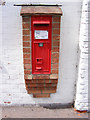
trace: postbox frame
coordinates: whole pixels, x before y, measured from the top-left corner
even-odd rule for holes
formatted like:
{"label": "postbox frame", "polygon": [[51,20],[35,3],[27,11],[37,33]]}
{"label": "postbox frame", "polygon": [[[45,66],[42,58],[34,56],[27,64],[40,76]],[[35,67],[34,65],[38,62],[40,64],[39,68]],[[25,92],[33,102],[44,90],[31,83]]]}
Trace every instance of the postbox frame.
{"label": "postbox frame", "polygon": [[[31,55],[32,59],[32,74],[51,74],[51,47],[52,33],[52,16],[39,15],[37,16],[31,16],[31,49],[32,57]],[[32,43],[35,42],[37,43],[38,41],[41,42],[43,41],[44,42],[48,44],[49,44],[49,59],[48,57],[49,61],[49,67],[47,72],[45,71],[35,72],[34,67],[34,63],[35,65],[34,60],[35,62],[34,57],[34,44],[36,43]],[[41,25],[39,24],[43,25],[41,24],[46,25],[46,28],[44,25],[44,29],[41,27],[42,28],[38,28],[38,30],[42,30],[47,30],[47,25],[49,26],[48,29],[49,33],[48,31],[48,39],[38,40],[37,38],[37,41],[35,41],[34,34],[34,26],[36,24],[38,24]],[[39,17],[39,21],[38,19]]]}

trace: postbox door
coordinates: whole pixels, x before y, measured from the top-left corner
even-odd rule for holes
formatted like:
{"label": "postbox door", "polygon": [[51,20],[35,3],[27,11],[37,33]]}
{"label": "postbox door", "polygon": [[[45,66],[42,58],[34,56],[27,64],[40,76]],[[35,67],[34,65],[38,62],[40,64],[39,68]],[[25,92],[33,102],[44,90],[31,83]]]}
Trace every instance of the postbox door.
{"label": "postbox door", "polygon": [[47,17],[43,16],[45,17],[37,16],[37,17],[35,16],[34,18],[34,15],[31,19],[31,23],[32,27],[31,26],[32,38],[32,74],[50,74],[51,66],[51,19],[52,21],[51,17]]}

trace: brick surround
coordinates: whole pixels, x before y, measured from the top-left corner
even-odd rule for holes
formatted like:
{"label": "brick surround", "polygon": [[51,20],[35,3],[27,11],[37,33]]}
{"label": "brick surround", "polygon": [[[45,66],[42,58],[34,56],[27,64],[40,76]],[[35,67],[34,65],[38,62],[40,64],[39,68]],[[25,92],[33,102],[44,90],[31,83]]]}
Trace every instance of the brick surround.
{"label": "brick surround", "polygon": [[58,75],[59,59],[59,54],[60,38],[60,22],[61,16],[54,16],[56,15],[52,16],[52,39],[51,56],[51,74],[43,75],[45,74],[40,74],[38,75],[32,74],[32,65],[31,56],[32,58],[31,53],[32,55],[31,50],[31,16],[22,16],[22,20],[23,34],[23,56],[24,72],[24,77],[25,81],[26,89],[28,93],[29,94],[33,94],[34,99],[35,98],[50,97],[51,92],[52,93],[56,93],[57,86],[58,80]]}

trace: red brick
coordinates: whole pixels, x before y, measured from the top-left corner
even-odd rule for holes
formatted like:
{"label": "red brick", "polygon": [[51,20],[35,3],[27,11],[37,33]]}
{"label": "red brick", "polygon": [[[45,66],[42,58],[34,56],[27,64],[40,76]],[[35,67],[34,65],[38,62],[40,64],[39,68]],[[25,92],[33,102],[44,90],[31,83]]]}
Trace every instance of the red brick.
{"label": "red brick", "polygon": [[31,83],[29,87],[37,87],[37,84],[35,83],[32,84]]}
{"label": "red brick", "polygon": [[56,57],[54,58],[59,57],[59,52],[57,53],[52,53],[52,57]]}
{"label": "red brick", "polygon": [[23,23],[23,29],[30,29],[30,23]]}
{"label": "red brick", "polygon": [[28,92],[29,94],[34,93],[41,93],[41,90],[28,90]]}
{"label": "red brick", "polygon": [[33,87],[29,87],[31,86],[28,84],[26,84],[26,87],[28,91],[33,90]]}
{"label": "red brick", "polygon": [[56,40],[54,41],[58,40],[59,42],[60,38],[60,35],[53,35],[53,41]]}
{"label": "red brick", "polygon": [[50,97],[50,94],[33,94],[33,97],[36,98],[46,98]]}
{"label": "red brick", "polygon": [[46,79],[48,80],[45,80],[45,83],[50,83],[50,80]]}
{"label": "red brick", "polygon": [[34,81],[32,78],[32,83],[37,83],[37,82],[36,78]]}
{"label": "red brick", "polygon": [[42,93],[56,93],[56,89],[51,89],[53,90],[42,90]]}
{"label": "red brick", "polygon": [[60,17],[53,17],[53,22],[60,22]]}
{"label": "red brick", "polygon": [[[25,80],[25,84],[32,84],[32,80],[29,80],[28,78],[26,79]],[[27,76],[28,76],[28,75],[27,74]]]}
{"label": "red brick", "polygon": [[30,47],[30,42],[23,42],[23,47]]}
{"label": "red brick", "polygon": [[23,35],[30,35],[30,30],[23,30]]}
{"label": "red brick", "polygon": [[30,64],[24,64],[24,69],[30,69]]}
{"label": "red brick", "polygon": [[30,54],[23,54],[23,58],[30,58]]}
{"label": "red brick", "polygon": [[44,87],[38,87],[33,89],[36,90],[42,90],[40,91],[45,90],[52,90],[56,89],[56,86],[48,86]]}
{"label": "red brick", "polygon": [[24,79],[28,79],[28,75],[24,75]]}
{"label": "red brick", "polygon": [[42,83],[46,82],[42,79],[43,80],[37,80],[37,83]]}
{"label": "red brick", "polygon": [[30,53],[30,48],[23,48],[23,52],[26,53]]}
{"label": "red brick", "polygon": [[52,85],[52,83],[47,83],[46,82],[45,87],[51,87]]}
{"label": "red brick", "polygon": [[26,84],[25,86],[27,91],[28,91],[28,87],[27,89]]}
{"label": "red brick", "polygon": [[52,88],[55,89],[56,89],[57,85],[58,84],[52,83]]}
{"label": "red brick", "polygon": [[52,52],[59,52],[59,47],[53,47],[52,50]]}
{"label": "red brick", "polygon": [[60,45],[60,41],[53,41],[53,46],[59,46]]}
{"label": "red brick", "polygon": [[23,36],[23,41],[30,41],[30,36]]}
{"label": "red brick", "polygon": [[58,79],[53,79],[55,80],[51,79],[51,83],[58,83]]}
{"label": "red brick", "polygon": [[60,65],[56,64],[52,64],[52,69],[58,69],[58,66]]}
{"label": "red brick", "polygon": [[53,34],[57,34],[55,35],[60,34],[60,29],[53,29]]}
{"label": "red brick", "polygon": [[45,89],[44,87],[37,87],[33,89],[36,90],[41,90],[41,91]]}
{"label": "red brick", "polygon": [[[56,90],[57,89],[57,85],[56,84],[53,84],[54,86],[51,87],[51,88],[50,88],[51,90]],[[55,85],[56,85],[56,86]]]}
{"label": "red brick", "polygon": [[52,70],[52,74],[58,74],[58,70]]}
{"label": "red brick", "polygon": [[42,79],[38,80],[37,79],[33,79],[32,82],[35,83],[39,83],[37,84],[44,83],[50,83],[50,80],[46,79],[47,80]]}
{"label": "red brick", "polygon": [[23,63],[26,64],[30,64],[31,63],[30,59],[24,59]]}
{"label": "red brick", "polygon": [[39,75],[41,76],[37,75],[33,75],[33,79],[49,79],[49,75]]}
{"label": "red brick", "polygon": [[40,83],[36,85],[38,86],[36,87],[44,87],[44,84]]}
{"label": "red brick", "polygon": [[43,89],[44,88],[44,84],[39,84],[35,83],[31,82],[33,83],[28,84],[30,83],[25,83],[29,86],[28,87],[32,88],[32,87],[37,89],[42,88]]}
{"label": "red brick", "polygon": [[24,70],[24,74],[30,74],[30,70]]}
{"label": "red brick", "polygon": [[25,22],[30,22],[30,17],[22,17],[22,21]]}
{"label": "red brick", "polygon": [[59,62],[59,58],[52,58],[52,63],[58,63]]}
{"label": "red brick", "polygon": [[26,88],[28,89],[29,88],[29,84],[25,84]]}
{"label": "red brick", "polygon": [[52,26],[54,28],[60,28],[60,23],[53,23]]}

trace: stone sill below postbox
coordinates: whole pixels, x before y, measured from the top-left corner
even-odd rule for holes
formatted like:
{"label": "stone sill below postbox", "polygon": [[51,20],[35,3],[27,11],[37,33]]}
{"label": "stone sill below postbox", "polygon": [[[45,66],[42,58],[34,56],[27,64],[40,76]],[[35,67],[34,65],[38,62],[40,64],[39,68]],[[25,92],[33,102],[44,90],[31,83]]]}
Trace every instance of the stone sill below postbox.
{"label": "stone sill below postbox", "polygon": [[[58,79],[58,75],[56,74],[51,74],[49,79]],[[33,75],[27,75],[26,74],[25,79],[29,79],[32,80],[33,79]],[[40,76],[40,75],[39,74],[39,76]]]}
{"label": "stone sill below postbox", "polygon": [[[23,35],[23,51],[24,75],[25,82],[26,88],[28,94],[33,94],[34,99],[35,98],[39,98],[50,97],[51,92],[52,93],[56,93],[58,80],[59,56],[60,37],[60,24],[62,12],[61,8],[60,8],[56,6],[23,6],[20,14],[22,17]],[[43,17],[44,15],[47,16],[52,16],[52,37],[51,42],[52,40],[51,47],[51,74],[32,74],[32,61],[31,44],[31,18],[32,14],[33,16],[37,16],[38,15]]]}

